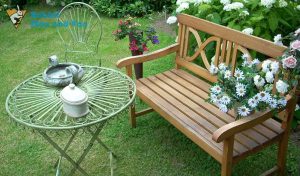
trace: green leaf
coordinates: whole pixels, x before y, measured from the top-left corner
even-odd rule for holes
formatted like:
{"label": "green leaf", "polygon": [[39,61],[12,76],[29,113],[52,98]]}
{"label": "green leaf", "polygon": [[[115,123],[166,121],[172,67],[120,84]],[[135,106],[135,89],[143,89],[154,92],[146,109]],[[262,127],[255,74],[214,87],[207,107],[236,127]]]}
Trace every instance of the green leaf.
{"label": "green leaf", "polygon": [[219,24],[221,24],[221,18],[219,14],[217,13],[212,13],[214,14],[210,14],[206,16],[206,19],[212,22]]}
{"label": "green leaf", "polygon": [[292,26],[287,22],[281,18],[278,19],[280,23],[290,28],[292,28]]}
{"label": "green leaf", "polygon": [[276,28],[277,30],[278,24],[278,19],[277,15],[273,10],[270,14],[268,21],[269,25],[270,28],[272,32],[275,32]]}
{"label": "green leaf", "polygon": [[254,31],[254,35],[257,36],[259,36],[261,32],[261,27],[257,26],[258,27],[255,27]]}

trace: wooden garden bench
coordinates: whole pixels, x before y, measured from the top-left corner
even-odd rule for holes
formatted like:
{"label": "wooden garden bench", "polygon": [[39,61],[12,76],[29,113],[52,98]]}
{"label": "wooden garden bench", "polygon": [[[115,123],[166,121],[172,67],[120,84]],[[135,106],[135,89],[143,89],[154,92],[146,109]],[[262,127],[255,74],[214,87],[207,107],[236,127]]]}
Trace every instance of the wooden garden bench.
{"label": "wooden garden bench", "polygon": [[[178,17],[179,26],[178,37],[178,42],[170,46],[152,53],[139,56],[129,57],[118,61],[117,66],[119,68],[126,67],[127,74],[132,78],[132,65],[160,58],[172,53],[176,53],[175,61],[176,63],[176,68],[147,78],[143,78],[136,80],[137,94],[144,102],[148,104],[151,108],[139,112],[135,112],[135,105],[130,106],[130,119],[132,127],[136,127],[136,117],[143,115],[154,110],[158,113],[194,142],[219,162],[223,165],[221,172],[223,176],[231,175],[232,165],[249,155],[258,151],[274,143],[278,143],[278,161],[276,166],[264,173],[266,175],[276,172],[283,176],[285,172],[286,156],[290,126],[296,102],[291,96],[287,95],[288,102],[286,108],[281,112],[282,122],[279,122],[273,119],[274,113],[268,110],[263,112],[258,112],[253,114],[248,117],[235,121],[234,112],[225,113],[221,112],[215,105],[211,104],[206,101],[209,95],[209,89],[212,83],[217,81],[217,77],[210,74],[208,70],[211,67],[206,55],[205,48],[211,42],[215,42],[215,58],[214,64],[217,65],[222,62],[235,67],[238,54],[244,53],[250,55],[250,50],[256,51],[271,58],[276,58],[282,54],[286,48],[272,44],[273,43],[260,38],[244,34],[238,31],[234,30],[194,17],[188,15],[180,14]],[[188,56],[189,40],[191,37],[195,37],[198,47],[192,56]],[[204,63],[204,68],[193,62],[193,61],[200,55]],[[204,42],[199,35],[199,32],[205,32],[211,36]]]}

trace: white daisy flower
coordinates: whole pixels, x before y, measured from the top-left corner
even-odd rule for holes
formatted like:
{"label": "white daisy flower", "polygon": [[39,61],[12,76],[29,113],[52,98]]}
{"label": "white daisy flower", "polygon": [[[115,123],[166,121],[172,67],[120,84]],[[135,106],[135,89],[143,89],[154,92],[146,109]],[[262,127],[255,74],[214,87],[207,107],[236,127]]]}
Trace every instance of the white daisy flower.
{"label": "white daisy flower", "polygon": [[261,87],[264,86],[265,82],[264,77],[263,79],[260,75],[256,75],[253,79],[254,79],[254,83],[257,87]]}
{"label": "white daisy flower", "polygon": [[274,77],[273,73],[269,71],[268,73],[267,71],[265,78],[268,83],[272,83],[274,81]]}
{"label": "white daisy flower", "polygon": [[224,71],[228,68],[227,67],[224,63],[220,63],[222,64],[219,64],[218,68],[220,68],[218,69]]}
{"label": "white daisy flower", "polygon": [[246,91],[246,89],[242,87],[238,87],[237,89],[236,87],[236,94],[241,97],[243,97],[245,95]]}
{"label": "white daisy flower", "polygon": [[270,68],[271,61],[269,60],[265,60],[264,62],[263,60],[262,67],[262,71],[266,73],[266,72],[270,71],[269,67]]}
{"label": "white daisy flower", "polygon": [[252,62],[252,64],[256,65],[260,64],[260,63],[259,59],[255,58]]}
{"label": "white daisy flower", "polygon": [[210,99],[212,103],[216,103],[217,101],[217,95],[211,93],[210,95]]}
{"label": "white daisy flower", "polygon": [[252,62],[247,60],[244,60],[242,64],[243,67],[251,67],[252,66]]}
{"label": "white daisy flower", "polygon": [[224,78],[226,79],[231,77],[231,73],[232,74],[230,70],[226,70],[224,74]]}
{"label": "white daisy flower", "polygon": [[243,54],[242,57],[242,59],[246,60],[250,58],[251,57],[247,54]]}
{"label": "white daisy flower", "polygon": [[273,62],[272,61],[270,65],[272,73],[275,74],[278,72],[279,68],[279,63],[280,62],[274,61]]}
{"label": "white daisy flower", "polygon": [[279,102],[277,102],[280,107],[285,107],[287,103],[287,100],[284,98],[282,98],[277,101]]}
{"label": "white daisy flower", "polygon": [[214,75],[217,74],[218,70],[218,68],[213,64],[212,63],[209,70],[210,74]]}
{"label": "white daisy flower", "polygon": [[217,95],[221,93],[222,90],[220,86],[216,85],[212,87],[211,86],[211,91],[212,93]]}
{"label": "white daisy flower", "polygon": [[276,99],[274,98],[269,98],[268,102],[269,106],[273,109],[277,108],[278,103]]}
{"label": "white daisy flower", "polygon": [[244,75],[243,71],[242,71],[238,69],[236,69],[234,75],[235,76],[237,80],[243,80],[245,78]]}
{"label": "white daisy flower", "polygon": [[261,100],[261,98],[258,92],[253,98],[255,102],[259,103]]}
{"label": "white daisy flower", "polygon": [[262,91],[258,93],[260,100],[260,101],[267,102],[269,100],[270,96],[270,94],[268,92]]}
{"label": "white daisy flower", "polygon": [[241,116],[246,116],[250,114],[250,109],[245,106],[242,106],[238,108],[238,114]]}
{"label": "white daisy flower", "polygon": [[221,99],[222,104],[228,105],[231,101],[230,97],[226,95],[224,95]]}
{"label": "white daisy flower", "polygon": [[251,108],[255,108],[258,104],[258,103],[254,98],[250,98],[248,101],[248,104]]}
{"label": "white daisy flower", "polygon": [[225,113],[229,111],[228,110],[227,106],[223,104],[219,104],[218,106],[221,111]]}
{"label": "white daisy flower", "polygon": [[288,90],[289,85],[284,82],[285,81],[279,80],[276,82],[276,88],[279,93],[283,93],[283,94],[287,92]]}
{"label": "white daisy flower", "polygon": [[241,83],[237,83],[235,87],[237,88],[235,89],[245,89],[246,87],[247,86]]}

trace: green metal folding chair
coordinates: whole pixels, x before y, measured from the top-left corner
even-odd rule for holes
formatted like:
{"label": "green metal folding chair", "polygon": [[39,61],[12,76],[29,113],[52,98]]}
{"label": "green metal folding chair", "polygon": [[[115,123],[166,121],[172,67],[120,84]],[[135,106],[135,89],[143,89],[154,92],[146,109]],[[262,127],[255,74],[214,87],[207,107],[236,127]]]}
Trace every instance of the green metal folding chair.
{"label": "green metal folding chair", "polygon": [[81,2],[75,2],[67,5],[59,12],[57,19],[57,31],[60,37],[64,44],[65,50],[65,60],[67,61],[71,59],[76,61],[80,63],[83,61],[91,60],[89,59],[96,57],[99,59],[98,63],[101,67],[101,60],[98,54],[99,49],[99,45],[102,35],[102,25],[101,20],[98,14],[95,9],[91,6],[85,3]]}

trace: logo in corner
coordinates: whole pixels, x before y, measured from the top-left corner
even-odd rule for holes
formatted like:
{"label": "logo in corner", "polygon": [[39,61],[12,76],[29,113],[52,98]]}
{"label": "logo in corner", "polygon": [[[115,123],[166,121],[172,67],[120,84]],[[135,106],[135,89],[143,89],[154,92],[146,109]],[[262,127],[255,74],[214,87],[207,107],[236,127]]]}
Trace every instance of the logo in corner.
{"label": "logo in corner", "polygon": [[25,16],[26,10],[20,10],[18,5],[17,4],[17,9],[8,9],[7,12],[8,16],[9,14],[10,19],[15,27],[17,29],[21,22],[24,16]]}

